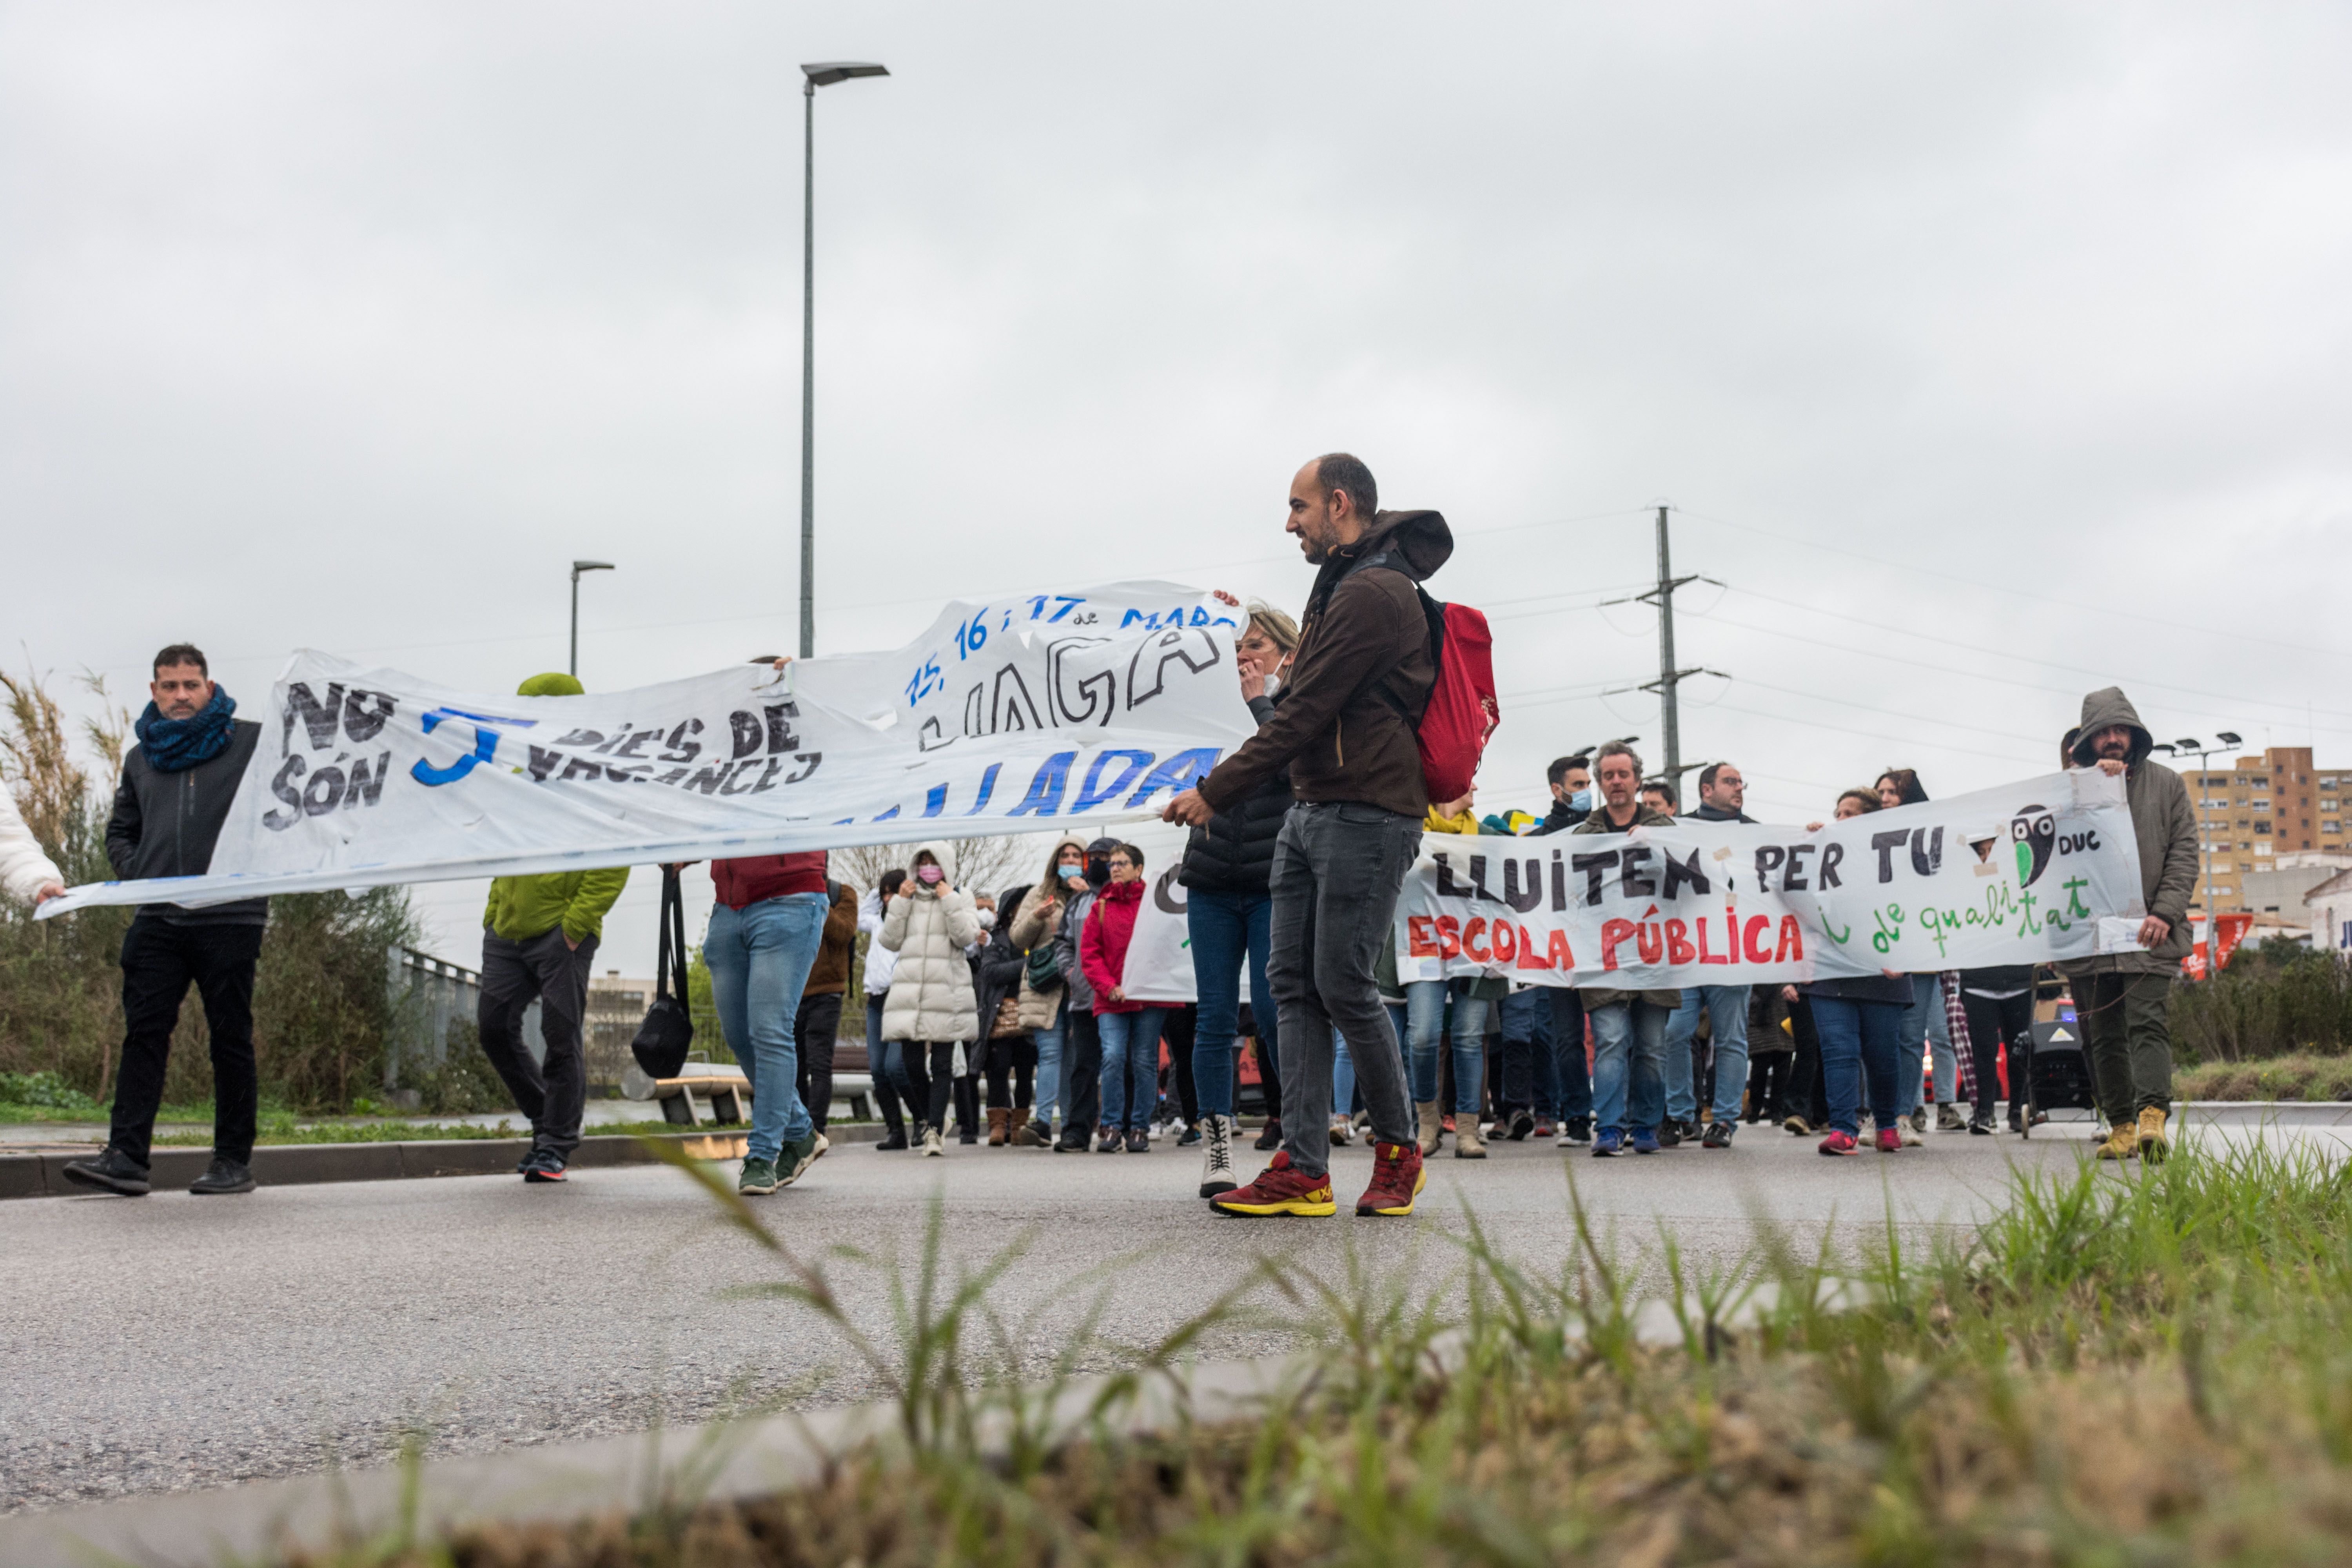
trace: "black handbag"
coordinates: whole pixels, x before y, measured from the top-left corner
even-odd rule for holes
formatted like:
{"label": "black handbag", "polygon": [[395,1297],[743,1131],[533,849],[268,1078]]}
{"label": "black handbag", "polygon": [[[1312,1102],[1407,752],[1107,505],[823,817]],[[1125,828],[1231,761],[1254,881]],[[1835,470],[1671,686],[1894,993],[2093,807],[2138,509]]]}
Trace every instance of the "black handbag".
{"label": "black handbag", "polygon": [[1062,973],[1058,952],[1050,931],[1027,953],[1025,961],[1025,974],[1032,993],[1044,993],[1061,984]]}
{"label": "black handbag", "polygon": [[656,995],[631,1045],[640,1068],[655,1079],[674,1078],[685,1063],[693,1039],[693,1022],[688,1005],[688,975],[682,891],[678,871],[664,868]]}

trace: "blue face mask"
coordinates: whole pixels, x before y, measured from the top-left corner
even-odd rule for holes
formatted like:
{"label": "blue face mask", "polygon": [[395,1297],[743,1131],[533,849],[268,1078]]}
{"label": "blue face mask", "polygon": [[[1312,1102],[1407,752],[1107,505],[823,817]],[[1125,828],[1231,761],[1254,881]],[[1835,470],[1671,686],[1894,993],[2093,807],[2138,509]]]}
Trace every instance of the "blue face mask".
{"label": "blue face mask", "polygon": [[1593,797],[1591,790],[1588,787],[1573,793],[1568,799],[1567,803],[1572,810],[1590,812],[1593,805]]}

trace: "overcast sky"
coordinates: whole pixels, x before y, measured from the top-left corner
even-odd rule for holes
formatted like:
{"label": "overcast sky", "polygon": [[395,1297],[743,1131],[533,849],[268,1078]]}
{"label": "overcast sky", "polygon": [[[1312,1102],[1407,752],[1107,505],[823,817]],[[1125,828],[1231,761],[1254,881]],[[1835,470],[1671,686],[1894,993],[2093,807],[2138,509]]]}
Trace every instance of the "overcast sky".
{"label": "overcast sky", "polygon": [[[824,89],[817,106],[818,650],[895,647],[956,595],[1159,576],[1299,604],[1310,575],[1280,531],[1287,479],[1305,457],[1344,446],[1371,464],[1385,504],[1443,510],[1459,546],[1431,590],[1493,615],[1506,716],[1482,779],[1482,806],[1541,805],[1543,763],[1565,749],[1631,732],[1656,757],[1655,699],[1594,693],[1657,676],[1655,617],[1645,605],[1594,606],[1655,574],[1653,505],[1672,503],[1675,570],[1717,577],[1681,595],[1681,661],[1726,673],[1685,689],[1684,756],[1738,761],[1756,816],[1803,821],[1890,763],[1945,795],[2045,770],[2084,689],[2119,680],[2162,738],[2227,729],[2352,766],[2352,633],[2345,626],[2352,418],[2352,14],[2340,6],[1081,5],[0,5],[0,661],[141,689],[155,647],[189,637],[252,710],[289,649],[309,645],[487,691],[564,662],[569,560],[618,562],[583,587],[582,678],[601,689],[670,679],[794,645],[800,403],[800,61],[877,58],[893,76]],[[643,876],[607,957],[650,970],[652,878]],[[429,892],[438,946],[466,959],[477,888]]]}

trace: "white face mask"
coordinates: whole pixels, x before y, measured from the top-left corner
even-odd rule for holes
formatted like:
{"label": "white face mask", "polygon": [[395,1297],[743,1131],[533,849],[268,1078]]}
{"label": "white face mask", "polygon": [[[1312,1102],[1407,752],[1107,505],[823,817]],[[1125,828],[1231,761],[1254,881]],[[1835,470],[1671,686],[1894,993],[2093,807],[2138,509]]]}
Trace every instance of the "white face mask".
{"label": "white face mask", "polygon": [[996,923],[996,912],[991,909],[982,909],[975,912],[980,928],[983,931],[992,931]]}
{"label": "white face mask", "polygon": [[1264,695],[1267,698],[1272,698],[1282,684],[1280,675],[1269,675],[1265,678]]}

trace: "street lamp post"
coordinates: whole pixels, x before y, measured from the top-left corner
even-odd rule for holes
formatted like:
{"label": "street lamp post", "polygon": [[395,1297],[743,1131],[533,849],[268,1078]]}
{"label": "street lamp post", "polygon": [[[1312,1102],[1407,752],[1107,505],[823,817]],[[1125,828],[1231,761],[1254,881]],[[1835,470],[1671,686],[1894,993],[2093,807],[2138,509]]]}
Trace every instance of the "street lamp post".
{"label": "street lamp post", "polygon": [[[2200,828],[2200,848],[2203,858],[2204,906],[2208,926],[2208,945],[2205,976],[2209,981],[2218,976],[2220,950],[2218,911],[2214,900],[2212,866],[2213,840],[2209,828]],[[2199,760],[2198,804],[2202,808],[2210,804],[2210,796],[2201,793],[2210,787],[2208,780],[2210,756],[2221,750],[2236,748],[2243,743],[2241,736],[2230,731],[2217,731],[2217,747],[2207,748],[2199,738],[2181,738],[2167,748],[2179,754],[2197,753]]]}
{"label": "street lamp post", "polygon": [[574,560],[571,567],[571,622],[569,673],[577,678],[579,606],[579,583],[583,573],[615,570],[614,563],[596,561]]}
{"label": "street lamp post", "polygon": [[817,89],[851,79],[887,76],[887,68],[876,63],[830,62],[802,65],[804,79],[804,153],[803,364],[801,496],[800,657],[814,655],[814,518],[813,446],[814,437],[813,172],[814,100]]}

